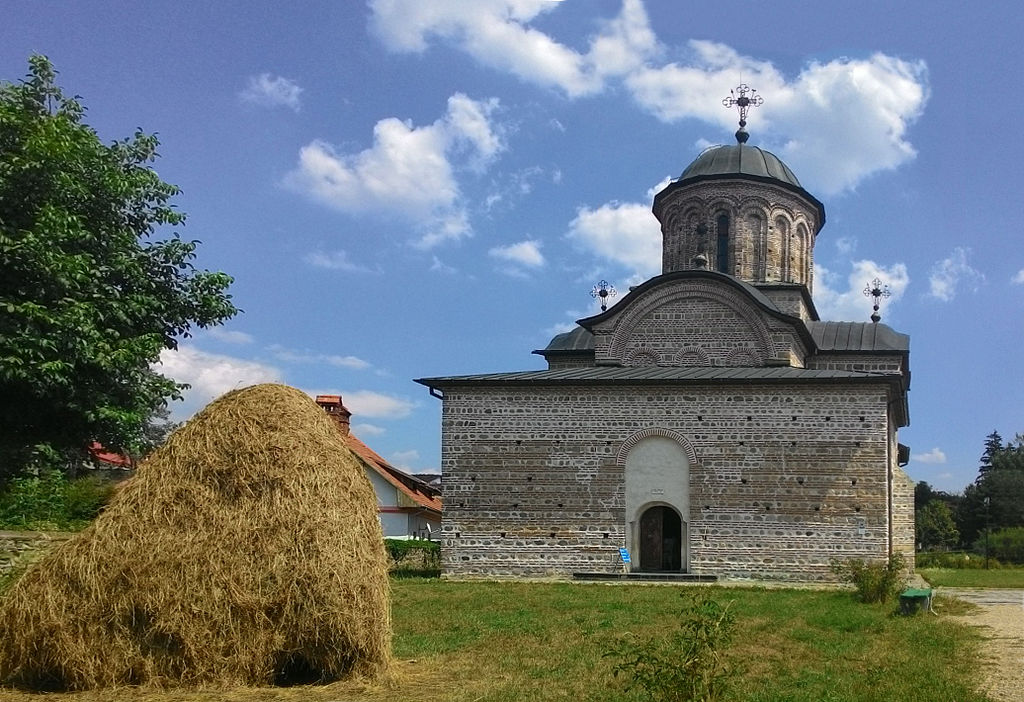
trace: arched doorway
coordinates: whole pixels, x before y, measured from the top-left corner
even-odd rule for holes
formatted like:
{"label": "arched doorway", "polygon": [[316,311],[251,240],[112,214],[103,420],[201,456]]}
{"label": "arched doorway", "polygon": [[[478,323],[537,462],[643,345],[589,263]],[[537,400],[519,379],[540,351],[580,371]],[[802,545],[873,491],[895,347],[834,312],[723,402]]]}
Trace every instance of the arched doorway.
{"label": "arched doorway", "polygon": [[684,541],[684,525],[678,513],[670,507],[662,506],[653,506],[644,511],[640,519],[639,530],[640,552],[639,568],[644,571],[680,571],[682,567],[682,553]]}

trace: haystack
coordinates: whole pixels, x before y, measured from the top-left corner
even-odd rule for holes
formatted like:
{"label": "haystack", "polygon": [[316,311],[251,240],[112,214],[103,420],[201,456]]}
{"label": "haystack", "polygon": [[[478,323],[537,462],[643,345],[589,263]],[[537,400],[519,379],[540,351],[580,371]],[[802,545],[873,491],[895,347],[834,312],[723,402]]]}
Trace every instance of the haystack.
{"label": "haystack", "polygon": [[47,556],[16,583],[0,603],[0,682],[36,689],[82,689],[120,685],[263,685],[334,680],[352,675],[376,677],[386,670],[390,653],[389,588],[386,559],[373,489],[328,416],[302,391],[279,385],[259,385],[223,395],[170,437],[120,489],[108,507],[91,526]]}

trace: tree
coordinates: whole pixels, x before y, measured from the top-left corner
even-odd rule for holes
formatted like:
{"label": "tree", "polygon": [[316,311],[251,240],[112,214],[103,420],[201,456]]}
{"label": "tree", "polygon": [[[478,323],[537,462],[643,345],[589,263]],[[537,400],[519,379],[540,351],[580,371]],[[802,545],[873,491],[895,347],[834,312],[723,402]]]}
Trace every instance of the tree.
{"label": "tree", "polygon": [[916,539],[922,550],[948,550],[955,547],[959,543],[960,535],[954,520],[952,512],[946,503],[937,499],[930,501],[916,513]]}
{"label": "tree", "polygon": [[[173,349],[192,327],[218,325],[238,312],[226,291],[233,280],[223,272],[197,271],[192,262],[198,242],[182,240],[175,229],[186,219],[170,202],[179,189],[162,181],[149,165],[157,156],[158,138],[138,131],[130,138],[106,145],[83,120],[85,109],[76,98],[67,98],[55,83],[56,73],[46,57],[30,57],[28,74],[21,83],[0,83],[0,285],[0,478],[20,471],[41,453],[53,459],[69,459],[94,440],[114,450],[129,450],[139,442],[144,425],[158,407],[179,396],[182,386],[151,369],[163,349]],[[157,230],[171,235],[156,241]]]}
{"label": "tree", "polygon": [[980,483],[991,469],[994,457],[1004,449],[1002,438],[998,431],[994,431],[986,437],[984,453],[980,459],[979,473],[975,482]]}

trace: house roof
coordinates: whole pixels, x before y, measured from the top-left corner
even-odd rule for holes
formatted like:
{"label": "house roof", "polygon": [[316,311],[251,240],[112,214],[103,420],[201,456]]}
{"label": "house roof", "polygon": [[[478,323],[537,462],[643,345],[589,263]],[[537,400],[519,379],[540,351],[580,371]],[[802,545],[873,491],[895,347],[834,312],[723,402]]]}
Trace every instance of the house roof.
{"label": "house roof", "polygon": [[380,475],[414,503],[423,509],[433,511],[440,515],[442,508],[442,502],[439,490],[389,464],[385,459],[375,452],[353,434],[349,433],[345,437],[346,443],[350,450],[354,453],[369,467]]}
{"label": "house roof", "polygon": [[124,469],[130,469],[134,468],[133,461],[129,456],[108,450],[99,443],[94,441],[89,445],[87,450],[90,456],[94,460],[112,467]]}

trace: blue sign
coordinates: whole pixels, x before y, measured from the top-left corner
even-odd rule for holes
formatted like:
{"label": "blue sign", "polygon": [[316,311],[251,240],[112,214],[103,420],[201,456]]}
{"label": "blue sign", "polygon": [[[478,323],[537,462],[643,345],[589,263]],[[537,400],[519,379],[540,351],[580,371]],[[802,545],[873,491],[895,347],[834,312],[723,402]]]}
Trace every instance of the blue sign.
{"label": "blue sign", "polygon": [[625,548],[619,548],[620,557],[623,563],[630,563],[631,561],[629,551]]}

